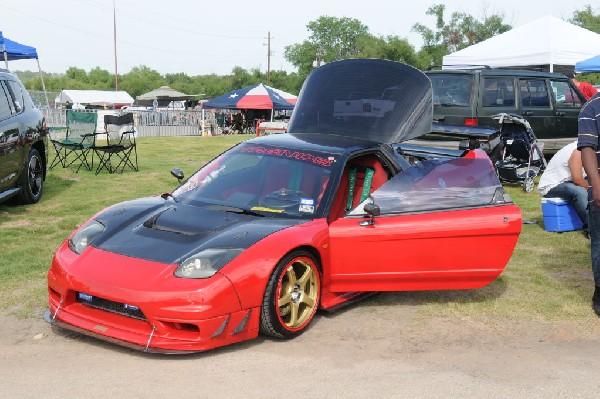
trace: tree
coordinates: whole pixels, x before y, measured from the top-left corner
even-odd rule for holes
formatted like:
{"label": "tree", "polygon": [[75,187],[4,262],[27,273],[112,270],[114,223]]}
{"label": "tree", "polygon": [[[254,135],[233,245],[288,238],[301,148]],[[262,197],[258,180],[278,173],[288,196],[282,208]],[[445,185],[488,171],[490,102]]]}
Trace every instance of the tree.
{"label": "tree", "polygon": [[[413,26],[412,30],[420,34],[424,42],[422,50],[428,54],[434,64],[441,64],[443,56],[488,39],[496,35],[510,30],[512,26],[504,23],[502,15],[498,14],[487,15],[484,13],[482,20],[478,20],[469,14],[461,12],[456,12],[452,13],[449,23],[444,21],[445,4],[435,4],[428,8],[426,15],[436,16],[436,24],[435,31],[422,24],[418,23]],[[421,59],[426,59],[425,54],[421,53]]]}
{"label": "tree", "polygon": [[88,77],[86,72],[84,69],[73,67],[69,67],[66,72],[66,78],[71,80],[76,81],[83,83],[87,83],[88,81]]}
{"label": "tree", "polygon": [[140,67],[135,67],[128,73],[120,77],[119,82],[119,89],[126,91],[134,98],[142,94],[155,89],[161,86],[165,85],[165,79],[161,74],[154,70],[153,70],[146,66],[138,66]]}
{"label": "tree", "polygon": [[314,69],[313,60],[318,63],[327,62],[349,58],[357,57],[360,52],[359,39],[371,36],[368,27],[360,22],[359,20],[345,17],[341,18],[322,16],[315,21],[311,21],[306,25],[309,32],[309,39],[303,43],[286,46],[284,56],[288,61],[298,68],[300,74],[304,76]]}
{"label": "tree", "polygon": [[574,24],[597,33],[600,33],[600,14],[596,14],[590,5],[588,4],[581,10],[577,10],[573,12],[573,17],[568,21]]}
{"label": "tree", "polygon": [[[575,10],[573,13],[573,17],[568,21],[574,24],[581,27],[600,34],[600,14],[596,14],[590,5],[588,4],[581,10]],[[594,84],[598,84],[600,81],[600,73],[586,73],[577,76],[577,80],[588,82]]]}
{"label": "tree", "polygon": [[88,80],[90,84],[94,89],[101,90],[110,90],[114,89],[114,75],[107,71],[100,68],[100,67],[96,67],[90,71],[88,75]]}
{"label": "tree", "polygon": [[406,39],[396,36],[378,37],[370,36],[366,36],[358,39],[357,43],[359,48],[358,58],[378,58],[401,62],[421,69],[427,66],[427,62],[423,63],[419,58],[413,46]]}

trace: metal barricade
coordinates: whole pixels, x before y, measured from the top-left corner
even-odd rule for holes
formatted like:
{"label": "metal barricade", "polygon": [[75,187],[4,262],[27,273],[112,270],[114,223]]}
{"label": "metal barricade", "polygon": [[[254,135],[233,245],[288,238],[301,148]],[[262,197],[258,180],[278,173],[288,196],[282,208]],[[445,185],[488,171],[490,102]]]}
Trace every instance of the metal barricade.
{"label": "metal barricade", "polygon": [[[166,136],[178,136],[209,135],[214,135],[219,134],[220,129],[217,128],[217,124],[214,113],[210,112],[205,112],[204,119],[200,110],[132,110],[125,109],[121,110],[85,110],[85,112],[97,112],[99,115],[99,121],[98,132],[102,132],[104,129],[101,115],[108,113],[119,115],[125,113],[133,113],[135,125],[139,137]],[[48,126],[56,130],[66,126],[66,109],[42,109]]]}

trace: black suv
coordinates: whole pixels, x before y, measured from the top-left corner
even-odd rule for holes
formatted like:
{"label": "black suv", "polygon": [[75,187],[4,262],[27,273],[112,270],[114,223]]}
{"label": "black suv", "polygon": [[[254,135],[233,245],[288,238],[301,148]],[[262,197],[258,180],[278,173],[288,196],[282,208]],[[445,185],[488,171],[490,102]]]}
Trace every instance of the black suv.
{"label": "black suv", "polygon": [[465,69],[461,70],[433,70],[425,72],[433,84],[434,120],[444,124],[498,127],[498,123],[490,117],[500,113],[507,113],[520,115],[527,119],[546,153],[553,153],[567,144],[575,140],[577,136],[577,121],[580,108],[585,101],[584,97],[570,80],[562,74],[520,70],[486,69]]}
{"label": "black suv", "polygon": [[18,203],[29,204],[38,202],[42,195],[43,182],[46,176],[46,168],[48,156],[48,132],[42,112],[36,108],[31,98],[23,85],[15,75],[4,69],[0,69],[0,202],[13,197]]}

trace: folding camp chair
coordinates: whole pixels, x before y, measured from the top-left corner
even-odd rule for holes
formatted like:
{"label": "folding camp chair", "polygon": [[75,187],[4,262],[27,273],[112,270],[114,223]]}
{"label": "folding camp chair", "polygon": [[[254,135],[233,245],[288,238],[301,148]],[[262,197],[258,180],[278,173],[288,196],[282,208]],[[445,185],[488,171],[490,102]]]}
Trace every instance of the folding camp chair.
{"label": "folding camp chair", "polygon": [[53,145],[55,150],[55,156],[49,168],[51,169],[55,166],[59,164],[64,168],[69,167],[79,161],[76,172],[84,165],[88,170],[93,170],[87,157],[90,155],[94,140],[94,134],[96,129],[97,115],[95,112],[80,112],[72,110],[67,110],[66,117],[66,125],[67,127],[65,139],[61,140],[51,139]]}
{"label": "folding camp chair", "polygon": [[[130,167],[133,171],[138,171],[136,142],[135,137],[134,121],[132,113],[127,113],[120,116],[108,115],[104,115],[104,121],[106,132],[106,143],[98,138],[103,134],[96,134],[93,147],[94,153],[98,156],[99,162],[96,172],[97,175],[101,170],[105,169],[110,173],[122,173],[125,167]],[[116,166],[112,166],[114,161],[113,157],[117,159]]]}

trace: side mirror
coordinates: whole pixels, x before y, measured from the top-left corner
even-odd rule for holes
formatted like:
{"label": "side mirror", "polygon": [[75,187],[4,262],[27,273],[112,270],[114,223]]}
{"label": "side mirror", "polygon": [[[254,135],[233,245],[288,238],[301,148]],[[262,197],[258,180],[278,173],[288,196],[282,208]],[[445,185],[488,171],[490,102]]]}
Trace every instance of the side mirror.
{"label": "side mirror", "polygon": [[15,101],[14,104],[17,112],[20,113],[22,111],[22,107],[19,101]]}
{"label": "side mirror", "polygon": [[365,204],[364,209],[365,212],[369,215],[373,217],[376,216],[380,216],[380,207],[377,205],[373,203],[367,203],[369,204]]}
{"label": "side mirror", "polygon": [[178,179],[178,180],[180,183],[183,178],[184,180],[184,172],[179,168],[173,168],[171,171],[171,175]]}
{"label": "side mirror", "polygon": [[375,221],[375,216],[380,216],[380,207],[374,203],[370,202],[370,203],[365,204],[363,209],[370,217],[370,219],[360,221],[359,224],[361,226],[370,226],[374,225]]}

